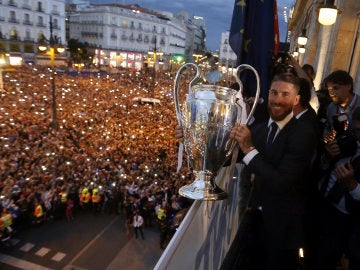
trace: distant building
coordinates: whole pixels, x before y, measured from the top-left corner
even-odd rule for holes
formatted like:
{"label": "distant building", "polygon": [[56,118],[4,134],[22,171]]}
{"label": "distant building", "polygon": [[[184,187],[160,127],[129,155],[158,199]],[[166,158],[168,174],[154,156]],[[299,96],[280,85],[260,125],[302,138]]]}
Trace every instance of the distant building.
{"label": "distant building", "polygon": [[[189,18],[186,12],[175,14],[169,12],[149,10],[136,5],[104,4],[92,4],[88,1],[82,0],[75,0],[67,4],[65,0],[40,0],[36,1],[26,0],[0,0],[0,54],[7,57],[6,61],[11,64],[33,63],[42,64],[49,64],[49,55],[38,52],[38,45],[45,42],[49,43],[51,29],[54,40],[65,45],[70,38],[90,45],[90,51],[95,54],[94,64],[116,67],[139,68],[154,66],[154,59],[156,68],[166,68],[170,65],[186,61],[194,61],[194,54],[205,54],[205,21],[200,17]],[[56,55],[56,64],[59,64],[59,60],[66,59],[66,52],[62,55]],[[53,22],[50,28],[50,18]]]}
{"label": "distant building", "polygon": [[[102,4],[98,5],[86,3],[86,1],[72,1],[76,5],[75,9],[69,10],[67,17],[69,25],[69,38],[76,39],[81,42],[86,42],[92,46],[96,55],[95,60],[95,64],[116,67],[134,68],[139,69],[154,66],[154,59],[156,68],[163,68],[167,69],[169,64],[177,59],[182,59],[182,61],[191,57],[193,52],[200,50],[205,51],[205,33],[203,27],[204,23],[198,24],[199,20],[195,18],[189,19],[186,13],[176,14],[165,12],[150,10],[143,8],[138,5]],[[173,56],[182,56],[176,58]]]}
{"label": "distant building", "polygon": [[219,65],[222,66],[230,68],[232,67],[236,67],[236,63],[237,57],[233,50],[232,49],[229,43],[229,31],[228,31],[221,33],[221,39],[219,55]]}
{"label": "distant building", "polygon": [[65,43],[65,0],[40,0],[36,1],[28,0],[4,0],[0,2],[0,54],[6,55],[6,61],[11,64],[16,65],[24,63],[37,63],[38,48],[37,47],[39,42],[50,40],[50,18],[52,18],[53,36],[59,42]]}

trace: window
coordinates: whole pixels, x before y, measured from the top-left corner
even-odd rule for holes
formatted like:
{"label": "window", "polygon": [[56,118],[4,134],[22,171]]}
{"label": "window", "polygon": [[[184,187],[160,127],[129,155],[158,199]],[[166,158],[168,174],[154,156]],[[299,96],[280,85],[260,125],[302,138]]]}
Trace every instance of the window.
{"label": "window", "polygon": [[126,32],[123,32],[122,37],[121,35],[121,39],[125,41],[126,39],[127,41],[127,37]]}
{"label": "window", "polygon": [[10,19],[11,21],[15,21],[16,19],[16,15],[15,11],[10,11]]}
{"label": "window", "polygon": [[16,29],[11,29],[10,32],[10,39],[14,39],[14,40],[18,39],[18,34]]}
{"label": "window", "polygon": [[111,35],[110,34],[111,39],[116,39],[117,37],[115,30],[116,29],[113,29]]}
{"label": "window", "polygon": [[37,11],[41,11],[42,12],[43,11],[42,6],[42,2],[38,2],[37,5]]}
{"label": "window", "polygon": [[134,41],[135,39],[133,34],[132,32],[129,38],[130,41]]}
{"label": "window", "polygon": [[142,34],[139,34],[137,40],[139,42],[143,41],[142,40]]}
{"label": "window", "polygon": [[46,40],[46,38],[42,32],[41,31],[38,35],[38,42],[45,42]]}
{"label": "window", "polygon": [[38,26],[44,26],[43,17],[42,16],[38,16]]}
{"label": "window", "polygon": [[122,20],[122,27],[127,28],[127,21],[126,20]]}
{"label": "window", "polygon": [[58,10],[58,6],[56,5],[52,5],[52,13],[58,15],[60,14]]}

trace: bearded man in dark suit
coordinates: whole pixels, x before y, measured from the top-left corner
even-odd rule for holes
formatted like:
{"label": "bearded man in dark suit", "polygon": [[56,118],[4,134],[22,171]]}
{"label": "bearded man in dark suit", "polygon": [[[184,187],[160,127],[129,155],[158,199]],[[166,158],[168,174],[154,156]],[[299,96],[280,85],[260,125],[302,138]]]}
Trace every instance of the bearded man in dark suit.
{"label": "bearded man in dark suit", "polygon": [[245,125],[235,126],[230,136],[237,140],[243,153],[242,160],[246,165],[247,173],[253,175],[253,189],[249,205],[252,210],[257,212],[257,218],[254,225],[256,229],[255,235],[259,239],[254,239],[253,251],[250,257],[252,269],[281,270],[297,270],[299,261],[298,252],[303,245],[304,235],[304,223],[308,194],[308,186],[306,182],[310,171],[311,163],[317,143],[316,132],[311,125],[302,125],[294,116],[293,109],[299,102],[299,95],[300,83],[298,78],[290,74],[282,74],[274,77],[268,94],[268,111],[271,118],[266,122],[250,128]]}

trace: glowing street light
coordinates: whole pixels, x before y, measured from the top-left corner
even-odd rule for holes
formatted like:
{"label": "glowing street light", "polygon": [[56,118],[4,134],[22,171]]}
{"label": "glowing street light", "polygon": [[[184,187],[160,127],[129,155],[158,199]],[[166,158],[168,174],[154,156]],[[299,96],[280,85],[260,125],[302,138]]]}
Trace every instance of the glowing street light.
{"label": "glowing street light", "polygon": [[325,25],[331,25],[335,23],[336,21],[337,15],[341,13],[341,10],[337,9],[337,8],[334,4],[334,0],[325,0],[324,6],[320,7],[319,11],[319,15],[318,20],[320,24]]}

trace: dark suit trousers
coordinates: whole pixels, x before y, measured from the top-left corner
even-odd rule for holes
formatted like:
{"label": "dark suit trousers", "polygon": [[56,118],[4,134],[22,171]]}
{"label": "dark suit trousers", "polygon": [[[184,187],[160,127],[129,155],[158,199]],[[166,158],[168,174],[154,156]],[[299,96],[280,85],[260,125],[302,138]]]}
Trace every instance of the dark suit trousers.
{"label": "dark suit trousers", "polygon": [[324,201],[320,204],[319,219],[319,223],[320,232],[319,230],[317,249],[316,264],[315,269],[320,270],[332,270],[336,269],[337,264],[343,254],[348,252],[348,244],[349,238],[351,231],[351,223],[350,216],[343,213],[338,210],[328,202]]}
{"label": "dark suit trousers", "polygon": [[274,246],[271,242],[266,240],[266,233],[264,229],[264,226],[261,212],[257,210],[257,214],[251,228],[250,227],[252,237],[251,241],[248,241],[249,245],[249,252],[248,254],[250,263],[250,267],[243,269],[260,270],[299,270],[299,258],[297,249],[281,249]]}
{"label": "dark suit trousers", "polygon": [[359,270],[360,268],[360,222],[358,221],[353,224],[353,230],[349,243],[349,270]]}
{"label": "dark suit trousers", "polygon": [[138,238],[138,229],[140,232],[140,236],[141,234],[142,239],[144,239],[144,234],[143,233],[142,226],[138,227],[134,227],[135,237],[136,238]]}

